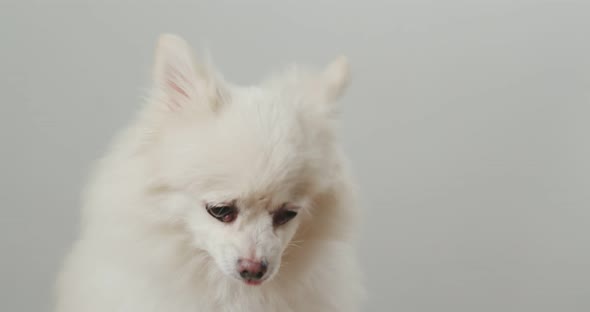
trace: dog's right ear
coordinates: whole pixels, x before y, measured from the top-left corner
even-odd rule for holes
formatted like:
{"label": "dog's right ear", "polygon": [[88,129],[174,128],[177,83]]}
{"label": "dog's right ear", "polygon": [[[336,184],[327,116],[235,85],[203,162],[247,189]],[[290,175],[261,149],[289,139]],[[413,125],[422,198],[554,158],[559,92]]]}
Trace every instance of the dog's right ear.
{"label": "dog's right ear", "polygon": [[348,86],[350,79],[350,66],[348,60],[345,56],[339,56],[330,63],[324,70],[321,75],[322,84],[325,90],[324,90],[327,101],[334,101],[341,97],[345,91]]}
{"label": "dog's right ear", "polygon": [[175,35],[165,34],[160,36],[157,45],[155,56],[155,61],[153,71],[153,78],[159,101],[163,103],[170,110],[175,111],[183,109],[192,108],[202,109],[203,108],[214,110],[221,100],[221,94],[215,73],[208,67],[197,64],[194,59],[192,50],[185,40]]}

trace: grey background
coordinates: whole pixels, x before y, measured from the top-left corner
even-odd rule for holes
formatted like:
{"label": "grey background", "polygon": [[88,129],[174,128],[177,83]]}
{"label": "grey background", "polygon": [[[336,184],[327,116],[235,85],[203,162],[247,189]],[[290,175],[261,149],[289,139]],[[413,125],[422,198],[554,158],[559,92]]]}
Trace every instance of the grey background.
{"label": "grey background", "polygon": [[49,311],[52,283],[60,261],[76,232],[79,194],[93,160],[101,156],[111,136],[133,116],[148,85],[155,40],[160,32],[175,32],[185,37],[198,49],[208,47],[221,70],[234,82],[253,83],[273,69],[294,60],[321,65],[340,52],[350,56],[354,72],[353,82],[344,100],[342,138],[354,165],[366,211],[361,252],[370,296],[365,311],[590,311],[590,3],[586,1],[265,1],[182,1],[152,2],[16,1],[0,3],[0,133],[1,139],[0,184],[0,311]]}

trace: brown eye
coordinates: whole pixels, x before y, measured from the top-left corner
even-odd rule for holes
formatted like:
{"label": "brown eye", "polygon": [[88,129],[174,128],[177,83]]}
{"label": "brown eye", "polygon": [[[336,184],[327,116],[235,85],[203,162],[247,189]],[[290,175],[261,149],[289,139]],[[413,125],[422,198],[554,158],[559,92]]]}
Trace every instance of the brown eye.
{"label": "brown eye", "polygon": [[297,212],[295,211],[284,209],[280,209],[273,214],[273,223],[274,227],[282,225],[288,222],[294,218],[297,214]]}
{"label": "brown eye", "polygon": [[207,206],[207,212],[212,216],[218,220],[225,223],[229,223],[233,222],[236,218],[238,214],[238,210],[235,206],[225,205],[221,205],[219,206]]}

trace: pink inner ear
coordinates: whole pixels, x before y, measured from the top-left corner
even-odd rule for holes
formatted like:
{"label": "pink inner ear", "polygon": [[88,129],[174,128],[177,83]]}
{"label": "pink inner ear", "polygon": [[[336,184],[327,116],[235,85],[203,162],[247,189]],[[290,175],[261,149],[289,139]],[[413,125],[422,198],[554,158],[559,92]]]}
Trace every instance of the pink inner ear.
{"label": "pink inner ear", "polygon": [[181,85],[185,85],[185,86],[189,84],[188,79],[174,68],[168,68],[167,75],[168,79],[166,79],[166,84],[169,89],[170,93],[169,101],[168,106],[172,109],[176,109],[182,106],[180,102],[182,100],[177,97],[180,95],[187,99],[190,97],[187,92]]}
{"label": "pink inner ear", "polygon": [[189,97],[185,90],[180,87],[176,82],[169,80],[168,82],[168,86],[175,91],[180,94],[186,97],[187,98]]}

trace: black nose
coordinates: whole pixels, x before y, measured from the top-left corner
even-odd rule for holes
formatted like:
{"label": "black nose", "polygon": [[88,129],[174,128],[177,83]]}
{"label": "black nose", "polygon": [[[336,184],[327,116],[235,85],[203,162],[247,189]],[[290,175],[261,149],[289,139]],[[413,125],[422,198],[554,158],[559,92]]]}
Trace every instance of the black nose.
{"label": "black nose", "polygon": [[247,259],[239,259],[238,262],[238,270],[241,277],[245,280],[257,281],[262,279],[267,271],[268,265],[266,261],[255,261]]}

